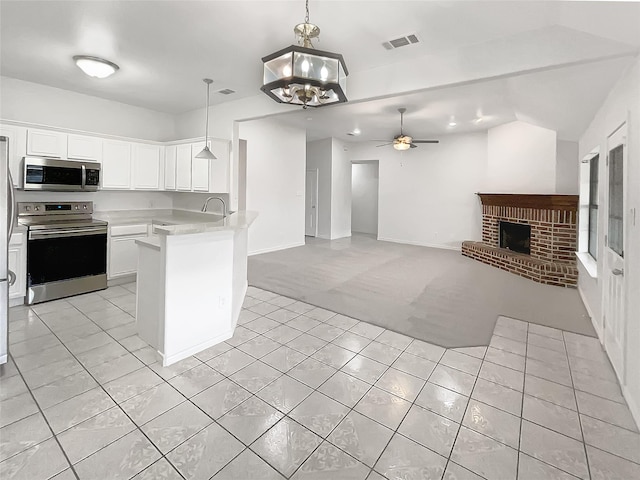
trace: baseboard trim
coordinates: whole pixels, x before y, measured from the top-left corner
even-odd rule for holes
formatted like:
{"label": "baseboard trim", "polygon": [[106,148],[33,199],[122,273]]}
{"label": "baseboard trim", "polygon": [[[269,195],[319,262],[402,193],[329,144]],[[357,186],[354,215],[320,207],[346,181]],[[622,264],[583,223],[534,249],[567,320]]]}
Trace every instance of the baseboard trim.
{"label": "baseboard trim", "polygon": [[299,242],[292,244],[270,248],[259,250],[253,251],[248,253],[248,256],[258,255],[260,254],[273,252],[306,245],[305,244],[304,240],[303,242]]}
{"label": "baseboard trim", "polygon": [[639,399],[634,398],[630,393],[626,386],[622,386],[621,389],[630,411],[635,421],[637,427],[640,429],[640,403],[638,403]]}
{"label": "baseboard trim", "polygon": [[232,329],[219,335],[214,338],[201,343],[197,345],[171,355],[166,355],[158,351],[158,353],[162,359],[163,367],[169,366],[179,361],[189,357],[218,344],[232,337],[235,330]]}
{"label": "baseboard trim", "polygon": [[582,302],[590,317],[591,322],[594,329],[601,344],[602,344],[603,340],[602,332],[600,326],[596,324],[594,315],[587,301],[583,291],[578,283],[577,289]]}
{"label": "baseboard trim", "polygon": [[385,241],[394,243],[407,244],[411,245],[429,247],[434,248],[457,251],[461,251],[461,241],[459,246],[454,246],[439,244],[429,243],[423,242],[419,242],[404,240],[390,238],[378,236],[377,240],[381,241]]}

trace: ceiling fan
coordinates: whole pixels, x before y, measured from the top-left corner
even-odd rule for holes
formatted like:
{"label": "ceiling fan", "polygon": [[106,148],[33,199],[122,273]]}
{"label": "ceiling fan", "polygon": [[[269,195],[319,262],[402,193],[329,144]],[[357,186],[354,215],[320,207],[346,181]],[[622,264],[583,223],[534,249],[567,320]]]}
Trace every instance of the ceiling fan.
{"label": "ceiling fan", "polygon": [[406,108],[399,108],[398,110],[401,116],[401,129],[400,134],[394,136],[393,141],[381,145],[377,145],[377,147],[380,147],[389,145],[393,145],[393,148],[397,150],[406,150],[410,148],[417,148],[416,144],[423,143],[439,143],[439,140],[415,140],[410,136],[403,134],[403,116],[406,111]]}

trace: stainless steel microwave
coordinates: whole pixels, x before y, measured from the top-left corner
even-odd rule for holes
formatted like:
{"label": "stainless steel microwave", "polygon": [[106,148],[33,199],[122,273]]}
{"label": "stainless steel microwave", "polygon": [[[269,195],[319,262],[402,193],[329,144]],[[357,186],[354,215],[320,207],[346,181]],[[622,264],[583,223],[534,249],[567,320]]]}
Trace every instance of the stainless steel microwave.
{"label": "stainless steel microwave", "polygon": [[89,192],[98,190],[100,177],[100,163],[84,161],[63,160],[39,157],[23,157],[24,174],[23,179],[24,190],[55,191],[84,191]]}

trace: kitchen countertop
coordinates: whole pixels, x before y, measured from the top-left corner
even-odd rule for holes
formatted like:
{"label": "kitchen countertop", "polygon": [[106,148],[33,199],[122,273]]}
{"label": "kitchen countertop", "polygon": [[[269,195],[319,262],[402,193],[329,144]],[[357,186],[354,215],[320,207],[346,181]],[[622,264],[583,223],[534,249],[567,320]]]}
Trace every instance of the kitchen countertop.
{"label": "kitchen countertop", "polygon": [[93,217],[108,222],[111,226],[130,225],[140,223],[151,223],[153,227],[153,233],[163,235],[180,235],[238,229],[248,227],[257,217],[257,212],[243,211],[233,213],[224,218],[217,214],[175,209],[151,209],[147,210],[115,211],[94,212]]}

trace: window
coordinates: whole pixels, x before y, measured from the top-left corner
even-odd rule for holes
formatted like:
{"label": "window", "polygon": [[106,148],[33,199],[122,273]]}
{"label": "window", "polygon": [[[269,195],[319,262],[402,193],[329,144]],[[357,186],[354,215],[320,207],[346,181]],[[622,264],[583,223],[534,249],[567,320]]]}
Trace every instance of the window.
{"label": "window", "polygon": [[611,150],[609,156],[609,216],[608,247],[621,257],[624,257],[623,244],[623,217],[624,213],[623,200],[623,145],[619,145]]}
{"label": "window", "polygon": [[599,155],[596,155],[589,160],[589,192],[588,215],[588,253],[595,259],[597,259],[598,235],[598,177]]}

